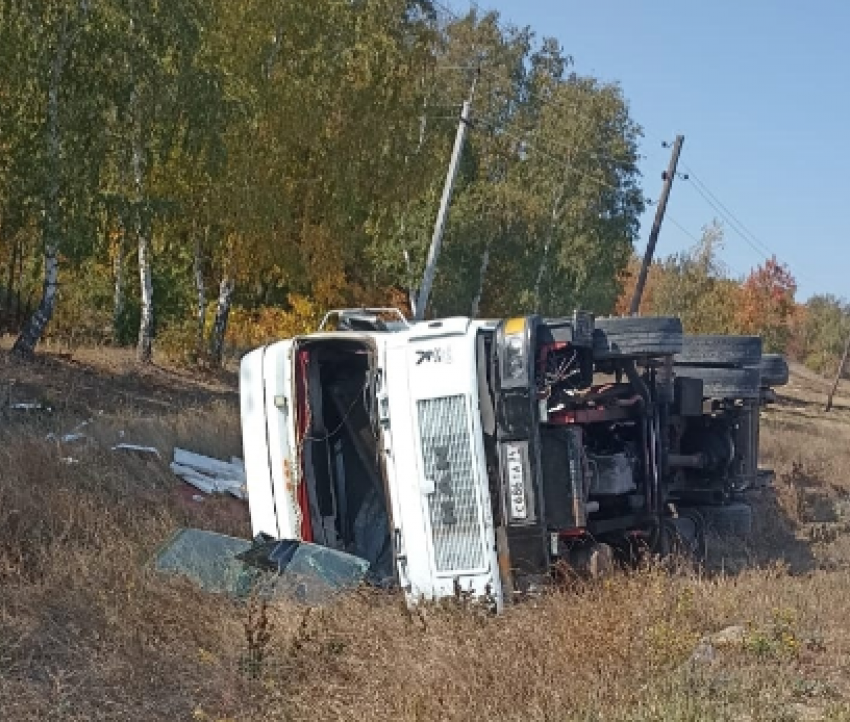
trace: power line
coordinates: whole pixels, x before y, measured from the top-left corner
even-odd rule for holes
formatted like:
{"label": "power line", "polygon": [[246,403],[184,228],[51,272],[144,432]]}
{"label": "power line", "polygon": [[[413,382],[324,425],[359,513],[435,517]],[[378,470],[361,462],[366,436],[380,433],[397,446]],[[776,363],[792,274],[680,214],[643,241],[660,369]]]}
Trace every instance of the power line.
{"label": "power line", "polygon": [[744,224],[707,186],[687,165],[683,164],[689,176],[708,196],[714,200],[717,204],[757,246],[770,255],[777,255],[764,243],[749,229]]}
{"label": "power line", "polygon": [[[682,165],[686,172],[688,180],[693,181],[692,186],[702,197],[706,202],[729,226],[739,236],[760,256],[766,259],[773,257],[779,258],[777,254],[773,251],[740,221],[736,215],[719,199],[687,164],[683,163]],[[670,141],[659,139],[657,140],[663,147]]]}
{"label": "power line", "polygon": [[687,236],[697,244],[701,242],[697,237],[674,218],[667,213],[667,219],[683,233]]}
{"label": "power line", "polygon": [[481,123],[497,131],[503,135],[519,143],[524,151],[534,151],[561,165],[567,166],[567,174],[574,174],[584,178],[602,187],[619,193],[622,189],[609,183],[574,168],[570,160],[557,156],[542,149],[539,145],[531,143],[525,139],[510,132],[483,119],[476,119],[473,123],[473,128],[476,123]]}
{"label": "power line", "polygon": [[[767,260],[775,259],[786,265],[780,256],[776,253],[745,226],[738,218],[707,186],[687,165],[683,164],[689,179],[696,182],[688,183],[718,215],[725,221],[729,228],[741,238],[757,255]],[[797,268],[794,272],[797,276],[810,283],[817,285],[814,280]]]}
{"label": "power line", "polygon": [[[695,234],[690,231],[668,213],[665,218],[668,220],[697,245],[699,245],[702,241]],[[720,262],[738,276],[746,276],[747,274],[743,273],[737,268],[728,263],[725,259]]]}
{"label": "power line", "polygon": [[[579,157],[586,158],[590,158],[616,165],[629,161],[629,157],[617,157],[603,153],[589,150],[584,150]],[[576,146],[567,144],[547,138],[546,143],[549,149],[558,149],[565,152],[569,155],[576,151]],[[475,119],[475,122],[480,122],[502,133],[517,140],[516,136],[511,135],[500,126],[497,127],[493,122],[480,117]],[[521,129],[526,133],[533,134],[538,128],[531,128],[529,129]],[[519,141],[527,146],[531,142],[523,138]],[[634,155],[635,163],[638,159],[646,157],[639,154]]]}
{"label": "power line", "polygon": [[453,9],[438,0],[432,0],[432,4],[441,9],[447,14],[452,17],[455,21],[459,21],[461,18]]}
{"label": "power line", "polygon": [[[503,76],[494,70],[482,65],[473,65],[467,66],[457,65],[455,66],[442,66],[440,70],[450,70],[476,72],[489,76],[498,80],[506,80]],[[617,159],[607,155],[587,151],[586,156],[613,163],[620,163],[623,159]],[[462,19],[460,15],[449,7],[438,0],[433,0],[434,5],[438,6],[457,21]],[[475,0],[469,0],[471,6],[480,13],[485,15],[498,14],[495,10],[487,11]],[[535,99],[542,102],[547,102],[541,96],[540,92],[527,87],[525,90],[529,99]],[[549,147],[558,146],[563,150],[569,153],[573,151],[573,147],[549,141]],[[503,96],[506,102],[521,102],[520,98],[515,95]],[[498,20],[494,20],[497,27],[505,34],[510,33]],[[636,153],[635,160],[646,159],[644,155]],[[575,110],[579,108],[579,104],[574,104],[571,109]],[[498,91],[492,91],[491,97],[498,95]],[[564,83],[562,79],[555,79],[556,83]]]}
{"label": "power line", "polygon": [[[785,265],[789,265],[767,247],[761,248],[740,230],[738,226],[732,218],[723,211],[721,207],[712,200],[708,193],[702,190],[698,184],[693,184],[693,187],[703,198],[721,217],[738,236],[745,241],[756,254],[767,260],[775,259]],[[795,268],[794,275],[816,286],[817,284],[808,274],[800,272],[799,268]]]}
{"label": "power line", "polygon": [[759,248],[748,236],[739,229],[737,225],[709,196],[698,184],[692,184],[692,186],[697,192],[706,202],[710,206],[724,219],[732,230],[758,255],[766,259],[770,259],[770,255],[765,253],[763,249]]}

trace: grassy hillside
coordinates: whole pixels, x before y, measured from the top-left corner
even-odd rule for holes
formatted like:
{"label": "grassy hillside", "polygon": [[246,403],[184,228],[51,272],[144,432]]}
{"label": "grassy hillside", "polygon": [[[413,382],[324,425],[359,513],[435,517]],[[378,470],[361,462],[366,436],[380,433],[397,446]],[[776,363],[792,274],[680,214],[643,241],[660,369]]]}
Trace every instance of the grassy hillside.
{"label": "grassy hillside", "polygon": [[[728,544],[713,555],[711,574],[648,568],[593,584],[578,584],[495,618],[452,604],[409,612],[396,596],[364,593],[312,613],[283,602],[262,611],[203,593],[180,581],[162,578],[144,567],[152,552],[177,526],[189,524],[246,536],[249,532],[245,508],[229,500],[193,501],[161,463],[107,451],[115,440],[157,445],[167,456],[175,444],[213,455],[240,453],[235,379],[229,374],[198,379],[162,368],[141,372],[121,353],[81,352],[72,358],[48,355],[34,365],[20,365],[0,353],[0,404],[39,400],[54,407],[52,413],[0,412],[0,714],[3,720],[469,720],[779,720],[850,719],[850,397],[842,396],[837,411],[825,417],[819,409],[825,385],[817,376],[799,373],[764,419],[764,461],[778,469],[776,489],[759,499],[758,535],[748,544]],[[61,443],[44,437],[63,434],[87,419],[91,443]],[[733,625],[743,626],[734,639],[701,641]]]}

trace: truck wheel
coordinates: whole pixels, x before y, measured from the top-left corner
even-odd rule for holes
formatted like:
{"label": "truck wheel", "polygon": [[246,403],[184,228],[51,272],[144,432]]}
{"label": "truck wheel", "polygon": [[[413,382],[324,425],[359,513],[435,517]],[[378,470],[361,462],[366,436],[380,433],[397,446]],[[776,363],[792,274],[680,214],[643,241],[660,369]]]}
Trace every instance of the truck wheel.
{"label": "truck wheel", "polygon": [[594,341],[594,359],[601,360],[627,357],[656,356],[670,356],[681,352],[683,334],[681,320],[675,317],[624,317],[622,318],[603,318],[595,320]]}
{"label": "truck wheel", "polygon": [[698,564],[705,562],[707,549],[705,520],[698,510],[694,508],[680,509],[678,517],[665,519],[663,523],[662,554],[667,555],[673,554],[682,556]]}
{"label": "truck wheel", "polygon": [[695,335],[683,337],[682,351],[676,356],[675,363],[708,366],[740,367],[758,366],[762,358],[762,342],[760,336],[710,335]]}
{"label": "truck wheel", "polygon": [[789,379],[789,370],[787,362],[782,354],[766,354],[762,356],[761,367],[761,386],[768,387],[783,386],[787,384]]}
{"label": "truck wheel", "polygon": [[741,502],[734,502],[729,504],[718,506],[708,506],[700,507],[699,510],[705,519],[707,528],[720,535],[730,535],[744,537],[751,535],[753,523],[753,513],[751,505]]}
{"label": "truck wheel", "polygon": [[739,368],[712,368],[693,366],[681,366],[677,364],[674,369],[677,376],[703,380],[703,398],[722,399],[759,399],[761,392],[761,379],[759,367]]}

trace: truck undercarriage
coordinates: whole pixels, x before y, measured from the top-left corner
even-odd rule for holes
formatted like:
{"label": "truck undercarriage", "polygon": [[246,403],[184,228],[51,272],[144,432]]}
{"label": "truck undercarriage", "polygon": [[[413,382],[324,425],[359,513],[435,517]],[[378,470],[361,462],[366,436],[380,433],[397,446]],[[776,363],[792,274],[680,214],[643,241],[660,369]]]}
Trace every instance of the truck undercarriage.
{"label": "truck undercarriage", "polygon": [[[504,453],[492,454],[502,468],[490,472],[497,497],[508,501],[494,507],[498,527],[506,540],[502,568],[512,570],[502,585],[521,590],[546,577],[555,565],[587,568],[598,564],[599,556],[631,558],[641,549],[663,554],[676,550],[703,558],[707,527],[717,520],[738,519],[735,531],[747,531],[751,510],[741,502],[742,494],[760,483],[757,465],[759,407],[765,391],[760,382],[761,342],[757,337],[684,337],[678,319],[658,318],[600,319],[591,344],[566,322],[527,317],[521,331],[505,322],[478,349],[490,355],[481,367],[490,369],[486,379],[478,378],[494,400],[496,446],[521,449],[528,473],[523,492],[531,511],[517,519],[510,502],[518,484]],[[504,381],[516,338],[523,338],[525,363],[517,383]]]}

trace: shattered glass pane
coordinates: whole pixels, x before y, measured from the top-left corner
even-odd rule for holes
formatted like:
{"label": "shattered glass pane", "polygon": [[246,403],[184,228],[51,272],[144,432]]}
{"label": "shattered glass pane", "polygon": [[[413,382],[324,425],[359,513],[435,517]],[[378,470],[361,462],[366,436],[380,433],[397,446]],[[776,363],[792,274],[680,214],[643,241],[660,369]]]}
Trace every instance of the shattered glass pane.
{"label": "shattered glass pane", "polygon": [[362,558],[308,542],[258,539],[253,542],[199,529],[180,529],[156,554],[153,565],[157,571],[183,576],[208,591],[243,598],[254,592],[266,597],[283,596],[311,605],[322,604],[341,591],[353,589],[363,582],[370,565]]}
{"label": "shattered glass pane", "polygon": [[186,577],[208,591],[246,597],[259,574],[237,559],[236,555],[246,551],[253,545],[250,541],[198,529],[181,529],[163,546],[155,556],[154,565],[158,571],[177,574]]}
{"label": "shattered glass pane", "polygon": [[284,540],[258,543],[251,549],[239,555],[246,563],[277,573],[276,577],[263,579],[261,586],[262,592],[275,596],[286,596],[308,604],[321,604],[340,592],[357,587],[363,580],[370,566],[366,560],[343,552],[307,542]]}

